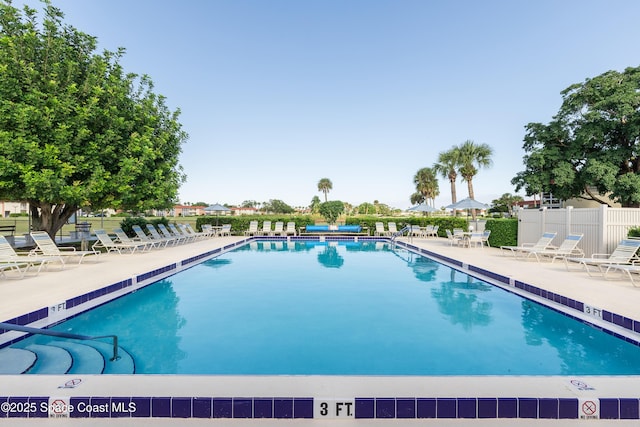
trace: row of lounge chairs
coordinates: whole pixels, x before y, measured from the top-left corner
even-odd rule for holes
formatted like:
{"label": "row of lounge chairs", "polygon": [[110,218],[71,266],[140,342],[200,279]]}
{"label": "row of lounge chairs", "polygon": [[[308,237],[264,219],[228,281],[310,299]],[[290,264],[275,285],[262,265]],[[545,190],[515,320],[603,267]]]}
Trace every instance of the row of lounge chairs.
{"label": "row of lounge chairs", "polygon": [[16,251],[5,237],[0,235],[0,278],[8,278],[7,273],[12,273],[11,277],[22,278],[29,272],[33,272],[37,275],[52,264],[58,264],[62,270],[68,262],[75,259],[79,265],[88,256],[97,259],[102,251],[120,253],[118,254],[140,252],[158,248],[190,242],[203,238],[226,233],[230,234],[230,224],[228,230],[224,227],[220,229],[197,232],[188,224],[175,225],[171,224],[167,227],[160,223],[157,228],[148,223],[146,233],[138,224],[132,227],[136,234],[135,238],[129,237],[120,227],[113,230],[114,238],[104,230],[95,230],[97,240],[90,250],[78,250],[73,247],[66,247],[58,246],[52,238],[44,231],[37,231],[30,234],[36,246],[31,252],[20,253]]}
{"label": "row of lounge chairs", "polygon": [[111,252],[126,253],[134,253],[137,251],[148,251],[153,249],[166,247],[170,245],[175,245],[192,242],[202,238],[211,237],[211,232],[206,230],[202,232],[196,232],[189,224],[181,224],[179,225],[169,224],[168,227],[163,224],[159,224],[155,226],[151,224],[146,224],[147,233],[138,225],[133,225],[132,229],[137,236],[131,239],[122,229],[118,228],[114,229],[115,239],[110,236],[105,230],[95,230],[97,240],[93,247],[94,250],[104,249],[107,253]]}
{"label": "row of lounge chairs", "polygon": [[527,259],[534,257],[539,261],[550,258],[552,263],[557,259],[563,259],[567,270],[577,270],[586,271],[590,276],[599,275],[607,278],[616,273],[626,276],[635,287],[636,285],[632,274],[640,273],[640,259],[637,254],[640,247],[640,239],[623,239],[611,253],[595,253],[586,258],[583,251],[577,246],[584,235],[577,233],[568,234],[560,246],[555,247],[551,244],[556,235],[556,232],[545,232],[537,242],[532,244],[524,244],[520,246],[501,246],[503,251],[512,253],[516,258]]}
{"label": "row of lounge chairs", "polygon": [[286,225],[286,229],[283,221],[279,221],[275,222],[273,230],[271,227],[272,223],[271,221],[263,221],[262,228],[259,228],[259,223],[255,220],[249,222],[249,228],[244,233],[245,236],[281,236],[296,235],[296,227],[295,222],[288,222]]}

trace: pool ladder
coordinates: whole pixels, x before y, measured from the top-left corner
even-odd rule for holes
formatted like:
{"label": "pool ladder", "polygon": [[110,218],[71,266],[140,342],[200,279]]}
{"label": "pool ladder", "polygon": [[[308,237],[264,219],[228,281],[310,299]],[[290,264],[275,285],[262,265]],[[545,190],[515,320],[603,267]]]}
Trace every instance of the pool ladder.
{"label": "pool ladder", "polygon": [[395,241],[397,237],[402,236],[406,231],[409,236],[410,234],[411,226],[407,225],[400,230],[392,234],[391,239],[393,241]]}

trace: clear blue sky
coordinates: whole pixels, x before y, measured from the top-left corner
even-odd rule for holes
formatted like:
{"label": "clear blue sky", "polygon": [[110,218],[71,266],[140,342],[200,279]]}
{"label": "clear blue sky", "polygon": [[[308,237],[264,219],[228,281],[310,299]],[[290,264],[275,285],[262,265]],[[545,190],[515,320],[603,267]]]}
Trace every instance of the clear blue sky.
{"label": "clear blue sky", "polygon": [[[437,154],[469,139],[492,146],[494,167],[481,171],[474,180],[475,198],[487,203],[506,192],[515,193],[510,181],[522,168],[524,126],[530,122],[548,122],[559,109],[562,89],[609,70],[619,70],[640,64],[640,0],[221,0],[51,0],[66,14],[65,22],[98,38],[100,49],[127,48],[122,63],[127,71],[152,76],[156,92],[167,97],[169,107],[183,111],[180,120],[189,137],[180,160],[188,179],[180,191],[181,201],[239,204],[245,200],[279,199],[293,206],[307,206],[316,194],[318,180],[327,177],[334,183],[328,198],[355,204],[377,201],[402,209],[409,207],[415,172],[436,162]],[[449,182],[441,178],[437,207],[451,203]],[[458,198],[467,197],[466,182],[457,182]]]}

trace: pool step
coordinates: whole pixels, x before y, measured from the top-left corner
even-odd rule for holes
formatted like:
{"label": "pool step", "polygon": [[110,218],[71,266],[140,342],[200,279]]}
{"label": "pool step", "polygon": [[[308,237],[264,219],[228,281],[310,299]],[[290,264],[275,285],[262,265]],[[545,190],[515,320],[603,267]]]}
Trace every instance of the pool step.
{"label": "pool step", "polygon": [[113,346],[109,343],[97,341],[85,341],[81,343],[73,341],[57,340],[52,340],[45,343],[31,344],[20,347],[20,342],[14,346],[0,350],[0,374],[135,374],[135,364],[131,355],[122,348],[118,348],[119,359],[115,361],[110,360],[113,356]]}
{"label": "pool step", "polygon": [[27,372],[35,363],[37,358],[35,353],[26,349],[12,348],[4,348],[0,350],[0,374],[22,374]]}
{"label": "pool step", "polygon": [[61,347],[47,345],[33,344],[26,347],[24,349],[34,352],[37,357],[36,362],[27,373],[32,374],[64,374],[69,371],[73,363],[73,359],[70,353]]}

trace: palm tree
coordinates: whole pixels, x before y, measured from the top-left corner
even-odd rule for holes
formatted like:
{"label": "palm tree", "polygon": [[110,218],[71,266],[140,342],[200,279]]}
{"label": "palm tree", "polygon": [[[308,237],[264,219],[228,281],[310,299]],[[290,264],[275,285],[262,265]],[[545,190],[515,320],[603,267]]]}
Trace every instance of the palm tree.
{"label": "palm tree", "polygon": [[321,178],[317,185],[318,189],[318,191],[323,192],[325,197],[325,202],[327,202],[327,196],[328,192],[332,189],[332,182],[327,178]]}
{"label": "palm tree", "polygon": [[[486,144],[476,144],[471,140],[467,140],[459,146],[454,148],[458,153],[458,158],[459,172],[463,180],[467,182],[469,197],[474,199],[473,182],[473,178],[478,172],[478,168],[489,168],[492,164],[491,157],[493,153],[492,148]],[[472,216],[475,221],[476,214],[475,209],[472,209]]]}
{"label": "palm tree", "polygon": [[456,185],[457,176],[458,174],[456,169],[458,166],[458,156],[459,152],[454,148],[451,150],[439,153],[437,162],[432,167],[435,173],[443,177],[448,179],[450,183],[452,204],[457,202]]}
{"label": "palm tree", "polygon": [[414,183],[416,186],[416,191],[423,195],[424,199],[429,202],[432,202],[429,204],[433,205],[436,197],[439,195],[439,186],[437,178],[432,168],[425,167],[419,170],[414,177]]}

